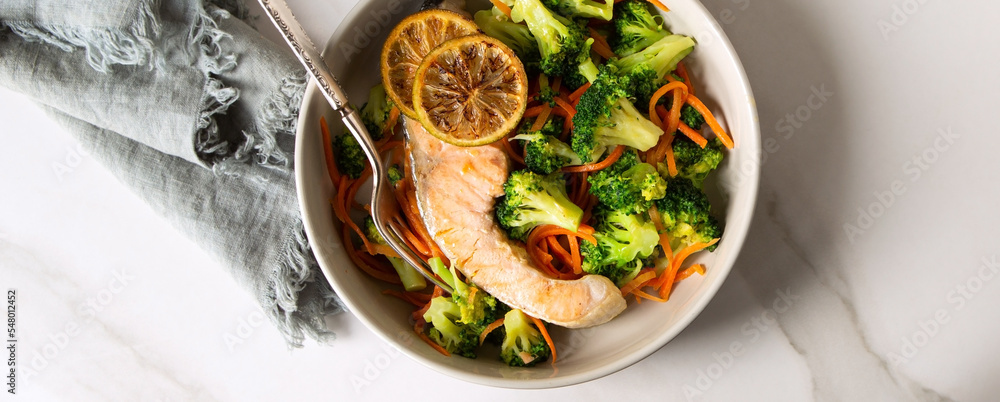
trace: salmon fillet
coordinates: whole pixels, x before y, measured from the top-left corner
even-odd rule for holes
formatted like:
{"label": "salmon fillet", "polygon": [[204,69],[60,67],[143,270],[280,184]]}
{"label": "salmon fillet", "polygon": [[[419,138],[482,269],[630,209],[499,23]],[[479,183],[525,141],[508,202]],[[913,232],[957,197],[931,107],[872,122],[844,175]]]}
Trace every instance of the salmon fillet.
{"label": "salmon fillet", "polygon": [[429,134],[415,119],[404,119],[409,147],[418,207],[429,232],[442,251],[470,281],[508,305],[547,322],[570,328],[579,328],[600,325],[612,319],[625,309],[626,303],[619,289],[604,276],[589,275],[577,280],[561,280],[550,278],[534,267],[522,245],[511,240],[493,219],[495,199],[503,194],[503,185],[509,173],[509,161],[505,152],[496,144],[477,147],[458,147],[447,144]]}

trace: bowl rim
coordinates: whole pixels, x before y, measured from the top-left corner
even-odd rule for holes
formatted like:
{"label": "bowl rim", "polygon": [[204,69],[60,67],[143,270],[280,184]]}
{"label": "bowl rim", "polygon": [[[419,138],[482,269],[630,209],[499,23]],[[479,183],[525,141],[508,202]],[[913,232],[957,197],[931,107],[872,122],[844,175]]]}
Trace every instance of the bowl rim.
{"label": "bowl rim", "polygon": [[[525,379],[488,377],[438,363],[412,351],[397,338],[376,329],[378,325],[366,314],[355,313],[362,310],[349,298],[339,297],[349,311],[380,339],[396,348],[403,354],[436,372],[471,383],[501,388],[520,389],[539,389],[565,387],[598,379],[620,371],[650,356],[668,343],[687,327],[708,305],[726,280],[741,252],[752,222],[758,194],[761,166],[756,162],[749,173],[744,172],[743,179],[747,182],[740,186],[748,192],[744,206],[749,214],[746,225],[736,228],[727,228],[727,242],[734,245],[736,251],[720,264],[713,267],[721,272],[719,279],[710,284],[669,330],[665,331],[642,347],[628,354],[619,356],[614,363],[577,374],[545,379]],[[688,0],[701,13],[706,16],[709,24],[706,28],[719,36],[733,68],[739,75],[738,88],[747,101],[747,105],[751,120],[749,132],[741,132],[741,136],[751,136],[757,138],[755,152],[760,152],[760,127],[758,113],[752,90],[742,62],[725,32],[711,13],[699,0]],[[294,165],[301,166],[306,144],[301,130],[306,123],[304,112],[313,99],[322,96],[314,79],[310,78],[303,96],[296,127]],[[322,53],[325,57],[346,34],[345,25],[356,18],[372,0],[359,0],[345,16],[326,43]],[[303,172],[299,169],[294,169],[298,203],[306,233],[313,232],[311,222],[307,219]],[[334,277],[333,269],[326,267],[318,257],[317,262],[326,280],[338,295],[346,294]],[[317,249],[312,236],[307,236],[313,249]]]}

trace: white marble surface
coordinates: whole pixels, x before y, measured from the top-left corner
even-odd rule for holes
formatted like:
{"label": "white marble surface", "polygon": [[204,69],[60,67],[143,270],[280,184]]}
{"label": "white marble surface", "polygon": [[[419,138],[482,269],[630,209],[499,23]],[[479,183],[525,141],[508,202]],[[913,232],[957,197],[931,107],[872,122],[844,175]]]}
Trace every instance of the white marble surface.
{"label": "white marble surface", "polygon": [[[1000,318],[1000,283],[990,266],[1000,252],[1000,166],[994,153],[1000,146],[995,110],[1000,104],[1000,29],[995,22],[1000,3],[933,0],[850,0],[835,2],[775,0],[703,0],[728,33],[743,60],[755,92],[766,148],[758,212],[746,246],[730,278],[703,314],[683,333],[654,355],[619,373],[575,387],[531,392],[487,388],[458,382],[429,370],[393,351],[346,313],[331,319],[340,337],[330,348],[310,343],[304,350],[288,351],[247,295],[204,253],[152,213],[22,97],[0,88],[0,289],[18,289],[18,395],[3,400],[400,400],[433,389],[484,400],[632,399],[656,395],[663,400],[995,400],[1000,387]],[[355,0],[324,1],[289,0],[314,38],[328,38]],[[735,343],[741,354],[727,352]]]}

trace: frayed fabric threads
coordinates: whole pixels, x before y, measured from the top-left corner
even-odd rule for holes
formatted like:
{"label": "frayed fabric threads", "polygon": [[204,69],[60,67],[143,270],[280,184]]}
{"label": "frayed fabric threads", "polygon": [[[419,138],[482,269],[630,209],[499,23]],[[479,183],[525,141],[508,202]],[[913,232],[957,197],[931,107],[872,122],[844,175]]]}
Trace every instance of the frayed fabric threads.
{"label": "frayed fabric threads", "polygon": [[66,52],[76,48],[82,48],[86,53],[89,65],[100,72],[108,72],[112,65],[142,66],[147,64],[151,69],[163,60],[156,55],[155,40],[161,33],[161,24],[156,11],[161,3],[157,0],[145,0],[119,4],[120,9],[108,15],[127,16],[121,19],[132,22],[120,27],[102,27],[105,21],[95,21],[93,25],[85,26],[62,25],[28,20],[5,20],[2,24],[26,40],[35,41],[58,47]]}
{"label": "frayed fabric threads", "polygon": [[[322,343],[335,339],[323,316],[342,311],[344,307],[321,273],[302,227],[292,174],[292,143],[307,76],[284,48],[269,42],[247,26],[247,8],[237,0],[106,0],[99,2],[64,1],[67,7],[45,7],[52,15],[34,15],[34,0],[0,0],[0,52],[9,51],[0,62],[0,83],[28,94],[61,121],[106,167],[168,221],[224,263],[233,275],[255,298],[291,347],[301,347],[306,338]],[[100,12],[79,13],[84,7],[101,7]],[[105,21],[85,19],[89,16],[116,16]],[[3,27],[9,28],[9,40],[3,39]],[[90,104],[80,105],[78,99],[91,99]]]}

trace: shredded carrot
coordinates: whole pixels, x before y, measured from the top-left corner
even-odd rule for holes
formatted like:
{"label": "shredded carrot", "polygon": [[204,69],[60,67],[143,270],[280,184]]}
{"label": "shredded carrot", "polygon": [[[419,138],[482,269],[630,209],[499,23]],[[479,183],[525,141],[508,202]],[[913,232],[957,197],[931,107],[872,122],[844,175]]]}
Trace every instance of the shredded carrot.
{"label": "shredded carrot", "polygon": [[394,132],[395,126],[397,125],[400,114],[400,111],[398,107],[394,105],[390,111],[388,121],[383,130],[383,134],[386,138],[390,138]]}
{"label": "shredded carrot", "polygon": [[547,105],[547,103],[543,104],[526,109],[524,113],[524,117],[534,117],[540,115],[544,109]]}
{"label": "shredded carrot", "polygon": [[653,93],[648,106],[648,110],[651,120],[658,126],[662,126],[662,123],[655,112],[655,107],[660,98],[668,92],[674,90],[683,90],[686,94],[687,88],[683,83],[678,82],[670,82],[662,86]]}
{"label": "shredded carrot", "polygon": [[697,144],[702,148],[705,148],[707,144],[707,140],[698,132],[682,122],[678,127],[680,132]]}
{"label": "shredded carrot", "polygon": [[506,5],[506,4],[499,0],[490,0],[493,5],[499,10],[505,14],[508,18],[509,20],[511,17],[512,11],[509,6]]}
{"label": "shredded carrot", "polygon": [[594,238],[592,231],[581,230],[585,227],[590,228],[589,226],[581,225],[576,232],[556,225],[546,224],[548,225],[541,225],[533,229],[531,234],[529,234],[529,238],[537,231],[538,233],[536,238],[540,239],[548,236],[561,234],[584,239],[593,244],[597,244],[596,238]]}
{"label": "shredded carrot", "polygon": [[637,297],[637,302],[639,299],[639,297],[650,300],[660,302],[665,302],[669,300],[653,296],[639,289],[634,289],[631,293]]}
{"label": "shredded carrot", "polygon": [[718,121],[707,107],[696,97],[690,94],[687,98],[686,103],[692,106],[702,114],[709,126],[723,144],[729,149],[734,149],[734,142],[722,128]]}
{"label": "shredded carrot", "polygon": [[551,87],[553,91],[560,92],[561,88],[561,81],[562,77],[561,76],[557,76],[553,81]]}
{"label": "shredded carrot", "polygon": [[554,97],[555,101],[560,108],[566,111],[571,125],[572,123],[572,118],[575,116],[576,112],[575,108],[560,96],[561,97]]}
{"label": "shredded carrot", "polygon": [[691,276],[696,273],[702,275],[705,273],[705,268],[703,264],[697,264],[683,270],[679,272],[675,278],[674,283],[677,283]]}
{"label": "shredded carrot", "polygon": [[577,89],[569,95],[569,100],[575,104],[590,87],[591,83],[588,82],[583,85]]}
{"label": "shredded carrot", "polygon": [[445,349],[441,346],[434,342],[426,336],[423,332],[423,326],[419,322],[414,326],[414,330],[421,339],[437,351],[446,356],[450,357],[450,353]]}
{"label": "shredded carrot", "polygon": [[637,289],[639,289],[648,282],[656,278],[656,273],[654,269],[648,268],[643,268],[637,276],[621,288],[622,296],[627,296]]}
{"label": "shredded carrot", "polygon": [[576,173],[596,171],[604,169],[610,166],[618,160],[624,152],[624,146],[618,145],[609,156],[602,161],[597,163],[578,166],[563,167],[561,171],[568,173]]}
{"label": "shredded carrot", "polygon": [[343,242],[348,255],[353,262],[366,273],[374,278],[385,282],[398,284],[401,283],[398,277],[395,273],[390,274],[373,268],[361,259],[361,256],[354,247],[350,238],[350,230],[347,226],[343,226],[341,233]]}
{"label": "shredded carrot", "polygon": [[677,75],[681,77],[688,88],[688,93],[694,96],[695,92],[694,84],[689,74],[683,61],[678,62],[676,69]]}
{"label": "shredded carrot", "polygon": [[543,109],[539,115],[535,120],[530,129],[532,131],[538,131],[543,128],[551,113],[553,108],[547,103],[542,104]]}
{"label": "shredded carrot", "polygon": [[489,334],[494,330],[503,325],[504,321],[504,317],[502,317],[487,325],[479,336],[479,344],[482,345]]}
{"label": "shredded carrot", "polygon": [[595,29],[587,27],[591,36],[595,40],[591,48],[598,54],[602,57],[609,60],[612,59],[617,58],[617,55],[611,50],[610,46],[605,38],[598,32]]}
{"label": "shredded carrot", "polygon": [[515,151],[509,141],[509,137],[503,137],[501,143],[510,158],[515,161],[523,165],[525,164],[524,158]]}
{"label": "shredded carrot", "polygon": [[526,314],[535,324],[536,326],[542,334],[547,343],[550,348],[552,355],[552,363],[554,364],[556,361],[556,349],[554,344],[543,322],[539,319],[532,316]]}
{"label": "shredded carrot", "polygon": [[661,10],[665,12],[670,12],[670,9],[666,6],[659,0],[646,0]]}
{"label": "shredded carrot", "polygon": [[569,251],[566,250],[559,242],[558,238],[555,236],[550,236],[545,239],[549,244],[549,248],[550,252],[560,259],[563,264],[567,266],[571,266],[572,262],[572,257]]}
{"label": "shredded carrot", "polygon": [[674,135],[670,133],[665,152],[665,159],[667,163],[668,170],[668,174],[672,177],[676,177],[678,173],[676,162],[672,148],[672,143],[674,139]]}
{"label": "shredded carrot", "polygon": [[679,251],[669,265],[652,286],[659,290],[659,296],[663,298],[668,298],[677,273],[679,268],[687,257],[696,252],[704,249],[713,245],[719,241],[719,239],[714,239],[707,243],[695,243]]}
{"label": "shredded carrot", "polygon": [[324,149],[325,157],[329,175],[334,185],[340,182],[341,175],[334,161],[332,147],[332,140],[325,118],[321,116],[320,120],[320,124]]}

